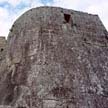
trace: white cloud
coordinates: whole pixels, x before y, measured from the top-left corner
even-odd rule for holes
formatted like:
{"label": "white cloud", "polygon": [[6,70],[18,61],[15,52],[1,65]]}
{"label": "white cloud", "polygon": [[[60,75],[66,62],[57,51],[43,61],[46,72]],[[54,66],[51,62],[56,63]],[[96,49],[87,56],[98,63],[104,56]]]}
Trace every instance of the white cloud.
{"label": "white cloud", "polygon": [[30,7],[33,8],[39,6],[43,6],[43,4],[39,1],[41,0],[29,0],[30,4]]}
{"label": "white cloud", "polygon": [[7,35],[8,29],[11,24],[8,22],[8,15],[9,15],[7,10],[3,8],[0,7],[0,35]]}
{"label": "white cloud", "polygon": [[5,9],[0,7],[0,17],[3,19],[8,16],[8,11]]}
{"label": "white cloud", "polygon": [[7,2],[14,6],[18,5],[22,0],[7,0]]}
{"label": "white cloud", "polygon": [[0,3],[6,2],[12,5],[13,6],[15,6],[21,2],[23,0],[0,0]]}
{"label": "white cloud", "polygon": [[78,6],[79,2],[79,0],[54,0],[53,2],[53,6],[57,6],[67,8],[72,8],[70,9],[75,8]]}

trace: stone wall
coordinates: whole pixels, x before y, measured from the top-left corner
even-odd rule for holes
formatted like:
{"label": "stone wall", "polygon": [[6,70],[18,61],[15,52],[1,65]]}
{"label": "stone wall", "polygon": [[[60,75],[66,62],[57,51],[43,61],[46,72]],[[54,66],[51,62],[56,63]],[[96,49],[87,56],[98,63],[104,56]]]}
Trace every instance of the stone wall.
{"label": "stone wall", "polygon": [[7,43],[5,37],[1,37],[0,35],[0,60],[4,59],[4,58],[6,54],[6,45]]}
{"label": "stone wall", "polygon": [[54,7],[41,7],[35,8],[30,10],[23,14],[20,18],[16,20],[11,29],[8,37],[7,44],[7,60],[6,58],[7,65],[5,73],[5,77],[1,84],[0,95],[0,102],[1,104],[13,106],[15,108],[107,108],[108,104],[108,67],[108,34],[105,28],[97,15],[93,15],[81,12],[70,10]]}

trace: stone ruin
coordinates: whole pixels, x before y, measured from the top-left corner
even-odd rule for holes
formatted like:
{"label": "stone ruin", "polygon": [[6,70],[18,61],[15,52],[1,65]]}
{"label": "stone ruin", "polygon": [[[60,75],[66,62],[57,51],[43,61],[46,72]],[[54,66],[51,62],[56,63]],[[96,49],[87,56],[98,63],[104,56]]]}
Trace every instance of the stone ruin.
{"label": "stone ruin", "polygon": [[25,13],[19,18],[16,20],[11,29],[7,41],[4,37],[0,37],[0,108],[108,108],[108,33],[97,15],[94,15],[82,12],[66,9],[55,7],[40,7],[29,10]]}

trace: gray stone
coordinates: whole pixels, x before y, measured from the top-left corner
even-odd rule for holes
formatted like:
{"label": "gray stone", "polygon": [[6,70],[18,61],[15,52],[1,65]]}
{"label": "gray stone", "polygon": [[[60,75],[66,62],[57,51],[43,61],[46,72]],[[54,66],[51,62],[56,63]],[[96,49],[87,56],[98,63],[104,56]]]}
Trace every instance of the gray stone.
{"label": "gray stone", "polygon": [[108,33],[97,15],[87,14],[87,13],[71,10],[54,7],[40,7],[29,10],[16,20],[11,29],[8,37],[7,44],[4,61],[3,67],[0,66],[4,70],[0,71],[1,75],[0,86],[0,105],[9,105],[15,108],[108,108]]}

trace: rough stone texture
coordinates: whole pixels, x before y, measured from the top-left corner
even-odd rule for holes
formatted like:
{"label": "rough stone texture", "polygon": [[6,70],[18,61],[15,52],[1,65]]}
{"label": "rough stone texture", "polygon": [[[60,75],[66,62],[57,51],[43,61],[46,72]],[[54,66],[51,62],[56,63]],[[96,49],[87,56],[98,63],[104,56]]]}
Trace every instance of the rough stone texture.
{"label": "rough stone texture", "polygon": [[[7,42],[7,55],[5,59],[6,63],[5,67],[3,71],[0,70],[0,73],[4,73],[4,77],[2,79],[0,83],[0,105],[10,105],[10,108],[108,108],[108,33],[97,15],[93,15],[81,12],[70,10],[54,7],[41,7],[39,8],[35,8],[30,10],[21,16],[13,25],[10,31]],[[0,108],[7,108],[7,106],[5,107],[0,106]]]}
{"label": "rough stone texture", "polygon": [[3,78],[4,72],[6,69],[6,47],[7,43],[5,37],[0,37],[0,84],[1,82],[1,81],[4,77]]}
{"label": "rough stone texture", "polygon": [[3,60],[4,60],[6,52],[6,45],[7,43],[5,37],[0,37],[0,61]]}

